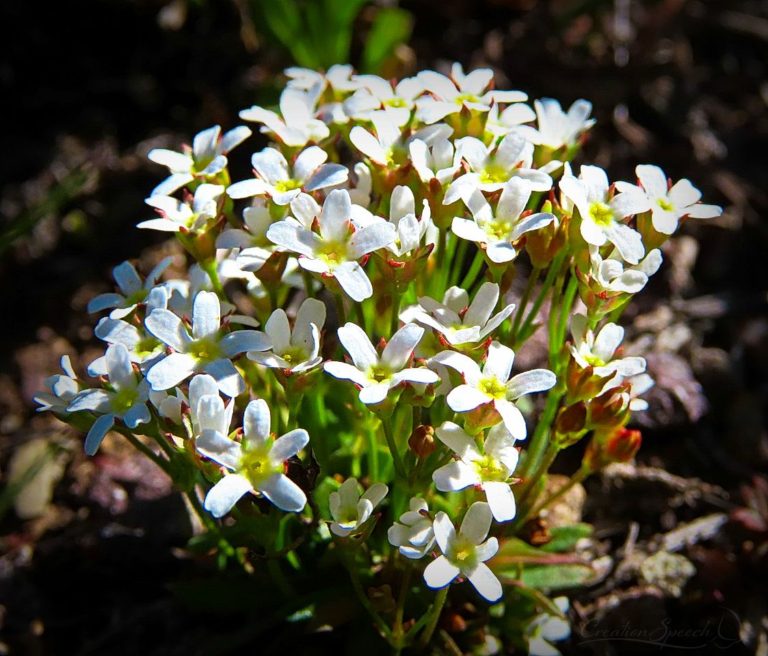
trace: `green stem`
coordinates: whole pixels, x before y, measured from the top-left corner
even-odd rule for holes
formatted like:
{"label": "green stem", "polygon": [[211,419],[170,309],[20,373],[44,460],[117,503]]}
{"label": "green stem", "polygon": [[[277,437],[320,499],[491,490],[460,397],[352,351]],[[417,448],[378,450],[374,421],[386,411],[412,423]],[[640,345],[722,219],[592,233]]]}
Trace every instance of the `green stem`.
{"label": "green stem", "polygon": [[391,454],[396,475],[403,480],[407,480],[407,474],[394,438],[392,430],[391,420],[390,416],[389,417],[381,418],[381,422],[389,450]]}
{"label": "green stem", "polygon": [[516,312],[512,328],[511,338],[511,342],[514,343],[516,339],[521,322],[536,283],[540,277],[541,269],[540,267],[534,267],[531,272],[527,284]]}
{"label": "green stem", "polygon": [[531,310],[525,319],[519,331],[516,335],[515,349],[530,336],[531,329],[531,325],[535,319],[559,272],[566,254],[561,252],[555,259],[550,266],[540,291]]}
{"label": "green stem", "polygon": [[429,617],[425,628],[419,640],[419,644],[422,649],[428,646],[436,628],[443,608],[446,601],[450,586],[447,586],[438,592],[432,606],[429,611]]}
{"label": "green stem", "polygon": [[392,299],[392,303],[390,331],[390,339],[399,328],[399,316],[401,297],[397,289],[393,289]]}
{"label": "green stem", "polygon": [[393,628],[393,639],[395,643],[395,647],[399,650],[404,646],[404,639],[405,635],[403,629],[403,622],[405,605],[410,587],[412,571],[410,564],[406,562],[406,568],[401,579],[401,583],[397,603]]}
{"label": "green stem", "polygon": [[213,289],[220,297],[224,297],[224,290],[219,277],[215,258],[213,258],[201,263],[201,267],[208,275],[212,283]]}
{"label": "green stem", "polygon": [[355,562],[349,562],[349,557],[343,557],[342,559],[349,573],[354,591],[360,602],[373,620],[381,634],[391,643],[391,631],[389,627],[370,602],[363,588]]}
{"label": "green stem", "polygon": [[115,427],[114,429],[121,433],[131,444],[135,448],[148,458],[170,476],[170,469],[168,461],[158,455],[128,430]]}
{"label": "green stem", "polygon": [[482,250],[478,249],[470,266],[470,268],[462,281],[460,287],[468,291],[469,291],[474,284],[481,270],[485,260]]}

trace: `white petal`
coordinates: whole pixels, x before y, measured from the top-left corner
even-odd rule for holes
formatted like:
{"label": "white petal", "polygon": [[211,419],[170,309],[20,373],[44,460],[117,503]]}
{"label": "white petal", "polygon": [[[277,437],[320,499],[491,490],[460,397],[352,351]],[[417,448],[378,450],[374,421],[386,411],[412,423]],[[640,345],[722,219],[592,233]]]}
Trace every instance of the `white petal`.
{"label": "white petal", "polygon": [[127,348],[122,344],[112,344],[106,349],[105,357],[107,370],[110,381],[116,388],[132,388],[136,386],[135,378]]}
{"label": "white petal", "polygon": [[205,429],[195,440],[195,448],[203,455],[226,467],[231,470],[235,470],[239,465],[241,457],[241,444],[230,439],[218,431],[209,429]]}
{"label": "white petal", "polygon": [[423,336],[424,332],[423,328],[410,322],[398,330],[392,337],[382,352],[381,361],[395,371],[402,369],[410,358],[414,350]]}
{"label": "white petal", "polygon": [[269,188],[262,179],[250,179],[237,182],[229,186],[226,191],[228,196],[233,199],[238,199],[249,198],[255,196],[263,196],[268,192]]}
{"label": "white petal", "polygon": [[484,326],[490,317],[499,299],[499,288],[496,283],[486,282],[480,287],[475,296],[464,317],[463,323],[468,326]]}
{"label": "white petal", "polygon": [[368,131],[359,126],[354,126],[351,131],[349,138],[352,144],[362,153],[375,163],[383,165],[387,164],[387,152],[376,137]]}
{"label": "white petal", "polygon": [[269,454],[274,463],[281,463],[298,454],[309,442],[309,436],[306,430],[302,429],[295,429],[275,439]]}
{"label": "white petal", "polygon": [[302,227],[298,224],[291,221],[284,220],[271,225],[267,231],[266,235],[268,239],[277,245],[289,251],[301,254],[307,257],[313,258],[320,242],[319,237],[307,229]]}
{"label": "white petal", "polygon": [[516,512],[516,503],[510,485],[504,482],[484,482],[483,489],[494,518],[498,522],[505,522],[514,519]]}
{"label": "white petal", "polygon": [[327,160],[328,155],[324,150],[316,146],[312,146],[303,150],[296,159],[293,166],[294,174],[295,179],[303,182],[307,180],[313,172]]}
{"label": "white petal", "polygon": [[448,553],[456,538],[456,534],[454,526],[450,519],[445,512],[441,511],[434,516],[433,529],[437,543],[443,553]]}
{"label": "white petal", "polygon": [[244,437],[249,444],[263,444],[268,440],[271,429],[271,416],[269,407],[264,399],[257,399],[248,403],[244,415],[243,421]]}
{"label": "white petal", "polygon": [[165,149],[158,148],[150,151],[147,156],[152,161],[166,167],[172,172],[187,172],[192,168],[193,164],[192,158],[185,154]]}
{"label": "white petal", "polygon": [[110,397],[109,393],[101,389],[87,389],[77,394],[72,400],[67,407],[68,412],[90,411],[99,412],[107,412],[110,407]]}
{"label": "white petal", "polygon": [[475,502],[470,507],[463,518],[460,530],[461,535],[477,546],[486,539],[492,520],[492,514],[489,505],[484,502]]}
{"label": "white petal", "polygon": [[238,330],[227,334],[220,340],[220,345],[225,354],[231,358],[241,353],[256,351],[265,351],[273,346],[270,340],[262,331],[248,330]]}
{"label": "white petal", "polygon": [[507,390],[508,398],[512,399],[516,399],[524,395],[548,390],[554,386],[557,380],[555,375],[551,371],[544,369],[536,369],[518,374],[512,378],[507,384]]}
{"label": "white petal", "polygon": [[477,484],[481,482],[474,467],[463,462],[459,461],[452,461],[434,471],[432,477],[436,487],[440,491],[446,492],[453,491],[458,491]]}
{"label": "white petal", "polygon": [[460,426],[453,422],[446,421],[436,428],[436,436],[463,460],[473,460],[478,458],[479,454],[475,445],[474,439],[463,430]]}
{"label": "white petal", "polygon": [[125,297],[120,294],[114,293],[105,293],[97,296],[90,300],[87,307],[88,313],[96,313],[106,309],[117,307],[125,301]]}
{"label": "white petal", "polygon": [[341,362],[329,361],[324,364],[324,370],[329,374],[337,378],[349,380],[359,385],[364,386],[368,384],[368,379],[365,373],[353,366],[349,364]]}
{"label": "white petal", "polygon": [[520,440],[525,439],[527,433],[527,429],[523,415],[517,407],[512,402],[498,399],[494,401],[494,406],[501,417],[506,428],[514,438]]}
{"label": "white petal", "polygon": [[596,338],[593,349],[593,354],[605,362],[610,361],[623,339],[624,335],[624,329],[616,324],[612,323],[608,323],[601,329]]}
{"label": "white petal", "polygon": [[390,389],[390,384],[387,382],[368,384],[361,389],[359,393],[359,398],[361,402],[367,405],[374,405],[384,401]]}
{"label": "white petal", "polygon": [[191,340],[186,328],[179,317],[169,310],[161,309],[154,309],[147,317],[145,321],[145,325],[148,331],[155,337],[175,350],[181,352],[185,351]]}
{"label": "white petal", "polygon": [[216,381],[221,392],[226,395],[233,398],[245,391],[245,384],[241,376],[229,359],[220,359],[205,365],[204,371],[212,376]]}
{"label": "white petal", "polygon": [[449,393],[446,400],[450,408],[456,412],[467,412],[492,401],[493,399],[476,388],[469,385],[464,384],[456,387]]}
{"label": "white petal", "polygon": [[92,456],[96,453],[107,432],[114,426],[114,415],[108,414],[98,418],[91,427],[85,439],[84,448],[86,454]]}
{"label": "white petal", "polygon": [[306,497],[303,491],[293,481],[283,474],[278,473],[258,484],[258,490],[276,506],[282,510],[289,512],[300,512],[306,504]]}
{"label": "white petal", "polygon": [[333,190],[327,197],[323,205],[319,221],[320,225],[320,231],[324,239],[332,241],[346,241],[349,223],[351,216],[351,202],[349,194],[346,190]]}
{"label": "white petal", "polygon": [[499,601],[503,594],[503,590],[500,581],[487,565],[483,563],[479,563],[472,572],[468,574],[468,579],[482,597],[491,602]]}
{"label": "white petal", "polygon": [[366,333],[358,326],[351,322],[349,322],[337,330],[340,341],[351,357],[356,367],[364,371],[378,363],[378,357],[376,351]]}
{"label": "white petal", "polygon": [[207,494],[204,502],[204,506],[214,517],[218,518],[222,517],[230,511],[244,494],[251,492],[253,488],[249,480],[243,476],[236,474],[228,474],[223,477]]}
{"label": "white petal", "polygon": [[485,363],[483,367],[483,376],[492,376],[498,379],[500,382],[505,383],[509,378],[515,355],[511,348],[495,341],[490,344]]}
{"label": "white petal", "polygon": [[345,183],[349,177],[349,171],[344,165],[333,164],[327,164],[318,169],[307,181],[304,186],[304,190],[311,191],[333,187]]}
{"label": "white petal", "polygon": [[524,234],[531,231],[540,229],[555,221],[554,215],[547,213],[537,213],[528,216],[518,222],[515,226],[510,237],[511,241],[515,241]]}
{"label": "white petal", "polygon": [[176,386],[196,371],[197,361],[193,356],[183,353],[171,353],[151,367],[147,373],[146,378],[151,386],[152,390],[157,391],[167,390]]}
{"label": "white petal", "polygon": [[682,179],[673,185],[669,192],[669,199],[675,207],[687,207],[699,201],[701,197],[701,192],[692,185],[690,181],[686,179]]}
{"label": "white petal", "polygon": [[624,260],[632,264],[637,264],[643,256],[645,251],[640,234],[625,224],[617,223],[605,229],[607,237],[617,248]]}
{"label": "white petal", "polygon": [[424,580],[429,587],[435,589],[443,588],[449,584],[458,576],[460,572],[459,568],[452,564],[446,557],[441,555],[436,559],[428,564],[424,571]]}
{"label": "white petal", "polygon": [[387,222],[381,222],[365,227],[356,231],[349,240],[348,245],[348,256],[352,259],[358,259],[367,254],[389,245],[393,243],[397,235],[395,227],[391,224]]}
{"label": "white petal", "polygon": [[221,310],[219,298],[215,292],[200,291],[196,296],[194,302],[192,316],[192,330],[194,339],[199,339],[214,335],[218,332],[221,322]]}
{"label": "white petal", "polygon": [[371,283],[364,270],[358,262],[345,262],[334,269],[333,273],[339,284],[345,292],[353,300],[359,302],[371,297],[373,293],[373,289]]}
{"label": "white petal", "polygon": [[272,185],[278,182],[290,179],[287,163],[284,156],[280,152],[273,148],[268,147],[257,153],[252,156],[252,165],[260,177]]}

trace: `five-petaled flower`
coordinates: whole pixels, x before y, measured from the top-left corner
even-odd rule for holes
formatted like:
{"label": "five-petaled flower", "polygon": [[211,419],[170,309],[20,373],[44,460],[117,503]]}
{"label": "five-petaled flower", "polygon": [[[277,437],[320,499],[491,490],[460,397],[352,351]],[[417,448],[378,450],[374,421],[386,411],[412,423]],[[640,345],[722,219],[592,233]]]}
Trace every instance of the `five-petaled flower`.
{"label": "five-petaled flower", "polygon": [[230,511],[240,498],[247,493],[260,494],[285,512],[300,512],[306,504],[306,494],[284,472],[284,462],[297,455],[309,443],[309,435],[305,429],[295,429],[273,440],[270,433],[271,419],[269,408],[263,398],[250,402],[246,408],[243,420],[243,432],[241,441],[234,441],[215,428],[204,428],[195,442],[197,450],[203,455],[218,463],[233,473],[227,473],[212,487],[205,498],[204,507],[216,517],[221,517]]}
{"label": "five-petaled flower", "polygon": [[342,484],[337,491],[332,492],[329,496],[329,506],[333,520],[330,524],[330,529],[332,533],[340,537],[347,537],[354,533],[358,532],[371,517],[374,509],[382,502],[388,492],[388,487],[381,483],[375,483],[367,490],[361,494],[359,485],[356,478],[348,478]]}
{"label": "five-petaled flower", "polygon": [[399,521],[393,523],[387,533],[390,544],[397,547],[402,555],[410,559],[420,559],[432,549],[435,543],[433,521],[429,514],[428,503],[420,497],[412,497],[409,503],[409,509],[400,516]]}
{"label": "five-petaled flower", "polygon": [[502,586],[498,579],[485,562],[494,556],[498,550],[498,540],[494,537],[487,538],[492,519],[492,513],[487,503],[475,502],[467,510],[458,533],[447,514],[441,511],[436,514],[433,526],[435,537],[442,554],[430,563],[424,571],[424,580],[430,588],[442,588],[448,585],[459,575],[465,576],[480,594],[490,602],[498,601],[502,595]]}

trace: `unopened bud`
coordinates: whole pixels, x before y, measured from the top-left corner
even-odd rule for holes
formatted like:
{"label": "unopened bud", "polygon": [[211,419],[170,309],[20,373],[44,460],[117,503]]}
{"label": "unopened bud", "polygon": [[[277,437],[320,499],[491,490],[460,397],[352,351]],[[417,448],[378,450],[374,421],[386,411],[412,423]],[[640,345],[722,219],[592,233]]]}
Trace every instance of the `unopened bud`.
{"label": "unopened bud", "polygon": [[434,428],[430,425],[418,425],[409,438],[408,443],[411,450],[420,458],[426,458],[435,450],[436,446],[434,436]]}
{"label": "unopened bud", "polygon": [[587,411],[586,404],[582,401],[561,409],[558,413],[555,426],[558,434],[564,436],[568,436],[581,433],[585,429],[587,418]]}

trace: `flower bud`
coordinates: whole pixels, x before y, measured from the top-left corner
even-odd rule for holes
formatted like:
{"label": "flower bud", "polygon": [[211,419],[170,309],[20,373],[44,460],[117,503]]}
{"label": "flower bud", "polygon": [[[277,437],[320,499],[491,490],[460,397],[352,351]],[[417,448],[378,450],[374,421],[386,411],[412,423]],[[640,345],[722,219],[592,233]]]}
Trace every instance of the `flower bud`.
{"label": "flower bud", "polygon": [[608,432],[596,432],[589,444],[583,458],[583,465],[591,471],[597,471],[610,464],[615,463],[628,462],[634,458],[641,445],[642,440],[641,431],[629,429],[622,426]]}
{"label": "flower bud", "polygon": [[629,417],[629,384],[625,382],[619,386],[608,390],[590,402],[589,407],[589,424],[593,427],[602,427],[609,428],[624,425]]}
{"label": "flower bud", "polygon": [[556,439],[561,448],[574,444],[582,437],[586,431],[587,411],[586,405],[582,400],[572,405],[560,409],[555,422]]}
{"label": "flower bud", "polygon": [[420,425],[415,428],[408,441],[409,448],[420,458],[425,458],[435,451],[436,446],[434,436],[434,428],[430,425]]}

